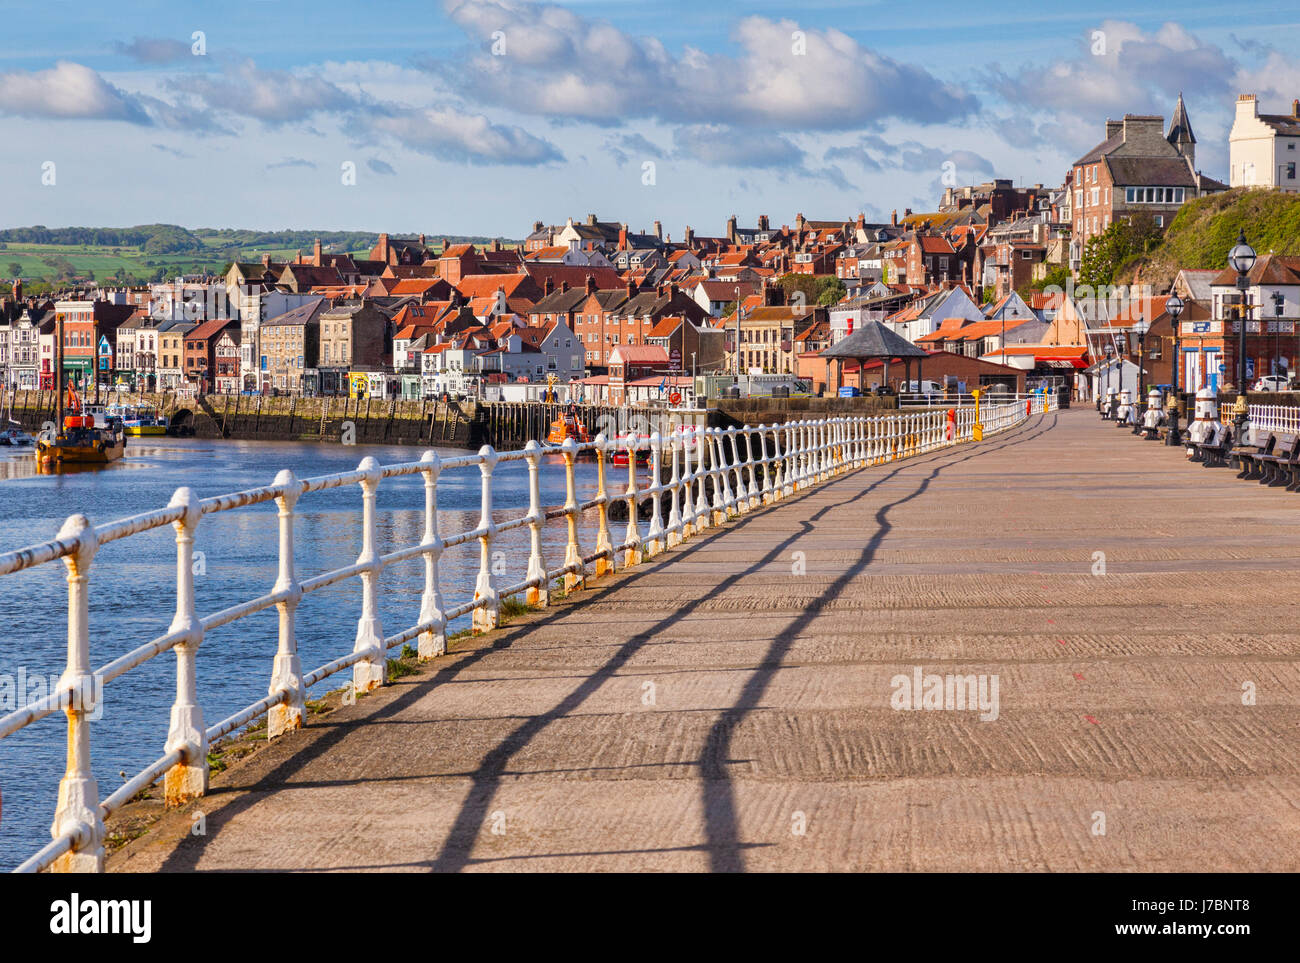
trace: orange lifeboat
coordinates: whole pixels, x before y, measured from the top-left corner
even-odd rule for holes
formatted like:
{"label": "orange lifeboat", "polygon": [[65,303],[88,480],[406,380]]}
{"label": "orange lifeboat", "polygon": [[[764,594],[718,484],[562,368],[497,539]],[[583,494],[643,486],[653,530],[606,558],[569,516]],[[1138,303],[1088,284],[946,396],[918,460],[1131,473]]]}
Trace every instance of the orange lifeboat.
{"label": "orange lifeboat", "polygon": [[548,445],[562,445],[569,437],[579,444],[587,443],[592,440],[587,430],[578,417],[575,409],[571,407],[561,413],[560,417],[551,422],[546,441]]}

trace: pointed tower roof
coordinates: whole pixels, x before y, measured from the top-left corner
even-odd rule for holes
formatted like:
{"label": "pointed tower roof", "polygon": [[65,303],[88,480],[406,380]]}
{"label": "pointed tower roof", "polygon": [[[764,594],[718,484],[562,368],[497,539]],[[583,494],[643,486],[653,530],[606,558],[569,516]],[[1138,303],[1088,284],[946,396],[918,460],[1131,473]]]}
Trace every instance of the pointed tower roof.
{"label": "pointed tower roof", "polygon": [[1180,91],[1175,109],[1172,115],[1166,139],[1172,144],[1195,144],[1196,140],[1193,133],[1182,96]]}

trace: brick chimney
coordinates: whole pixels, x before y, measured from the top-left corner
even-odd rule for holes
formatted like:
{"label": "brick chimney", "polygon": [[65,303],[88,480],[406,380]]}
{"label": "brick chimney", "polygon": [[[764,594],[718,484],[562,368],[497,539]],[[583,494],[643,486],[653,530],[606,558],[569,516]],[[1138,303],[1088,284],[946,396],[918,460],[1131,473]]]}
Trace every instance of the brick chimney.
{"label": "brick chimney", "polygon": [[898,214],[896,209],[891,211],[891,225],[895,227],[898,225]]}
{"label": "brick chimney", "polygon": [[1123,121],[1115,121],[1107,118],[1105,122],[1105,139],[1109,140],[1121,132],[1123,128]]}
{"label": "brick chimney", "polygon": [[378,250],[378,259],[387,263],[389,259],[389,235],[386,233],[381,233],[379,237]]}
{"label": "brick chimney", "polygon": [[544,224],[542,221],[535,221],[533,225],[533,233],[538,233],[542,231]]}
{"label": "brick chimney", "polygon": [[768,231],[770,223],[768,215],[762,214],[764,215],[759,215],[758,222],[758,227],[760,231]]}
{"label": "brick chimney", "polygon": [[805,216],[801,213],[796,214],[796,230],[801,233],[803,232],[805,224]]}
{"label": "brick chimney", "polygon": [[694,236],[693,230],[688,224],[684,231],[684,243],[687,248],[693,248]]}
{"label": "brick chimney", "polygon": [[590,213],[587,215],[586,222],[587,226],[595,227],[597,223],[597,217],[594,213]]}
{"label": "brick chimney", "polygon": [[663,237],[662,224],[658,219],[653,222],[655,236],[661,241],[663,241]]}
{"label": "brick chimney", "polygon": [[677,282],[671,282],[668,286],[670,296],[675,297],[679,294],[679,288]]}
{"label": "brick chimney", "polygon": [[422,247],[427,246],[426,236],[423,232],[419,236],[419,242]]}
{"label": "brick chimney", "polygon": [[299,249],[296,254],[294,263],[299,265],[303,264],[303,259],[301,250]]}
{"label": "brick chimney", "polygon": [[590,295],[594,294],[597,289],[595,278],[590,274],[586,276],[585,289],[587,294]]}
{"label": "brick chimney", "polygon": [[491,251],[495,252],[499,252],[502,250],[502,246],[501,242],[499,238],[494,238],[491,244]]}
{"label": "brick chimney", "polygon": [[560,292],[567,292],[569,289],[569,282],[566,280],[561,280],[560,287]]}
{"label": "brick chimney", "polygon": [[865,214],[860,212],[856,219],[855,226],[856,230],[861,231],[865,231]]}
{"label": "brick chimney", "polygon": [[314,242],[313,251],[313,259],[312,263],[316,266],[322,266],[322,244],[321,239],[316,238]]}
{"label": "brick chimney", "polygon": [[1292,117],[1300,120],[1300,99],[1293,99],[1293,108]]}
{"label": "brick chimney", "polygon": [[624,225],[620,227],[618,238],[618,250],[628,250],[628,234],[626,226]]}
{"label": "brick chimney", "polygon": [[549,276],[545,278],[543,287],[544,295],[549,295],[553,293],[554,286],[554,282],[552,277]]}
{"label": "brick chimney", "polygon": [[636,292],[636,288],[634,282],[629,279],[626,283],[626,295],[628,299],[632,298]]}
{"label": "brick chimney", "polygon": [[262,255],[262,264],[265,268],[269,268],[271,263],[271,255],[268,253]]}
{"label": "brick chimney", "polygon": [[736,243],[737,225],[737,216],[733,214],[726,221],[725,235],[731,243]]}

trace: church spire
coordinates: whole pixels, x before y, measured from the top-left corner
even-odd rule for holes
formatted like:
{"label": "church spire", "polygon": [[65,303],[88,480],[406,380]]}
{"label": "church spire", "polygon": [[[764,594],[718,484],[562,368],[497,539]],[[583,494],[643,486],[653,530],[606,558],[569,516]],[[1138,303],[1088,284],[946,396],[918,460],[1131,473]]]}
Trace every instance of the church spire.
{"label": "church spire", "polygon": [[1181,92],[1180,92],[1174,112],[1171,119],[1167,136],[1167,140],[1176,146],[1180,144],[1196,144],[1196,139],[1193,134]]}
{"label": "church spire", "polygon": [[1180,92],[1170,123],[1166,139],[1186,160],[1190,168],[1195,169],[1195,149],[1196,139],[1193,133],[1181,92]]}

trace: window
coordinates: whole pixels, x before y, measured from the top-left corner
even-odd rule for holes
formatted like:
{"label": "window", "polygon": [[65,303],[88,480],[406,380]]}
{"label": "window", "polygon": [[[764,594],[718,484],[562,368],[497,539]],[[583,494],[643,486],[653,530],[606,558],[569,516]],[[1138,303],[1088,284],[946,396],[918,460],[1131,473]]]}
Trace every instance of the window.
{"label": "window", "polygon": [[1163,215],[1155,215],[1154,219],[1156,226],[1160,227],[1164,227],[1164,220]]}
{"label": "window", "polygon": [[1296,162],[1289,162],[1286,166],[1286,179],[1293,180],[1296,178]]}
{"label": "window", "polygon": [[1075,206],[1081,208],[1083,205],[1083,191],[1081,188],[1075,190]]}

